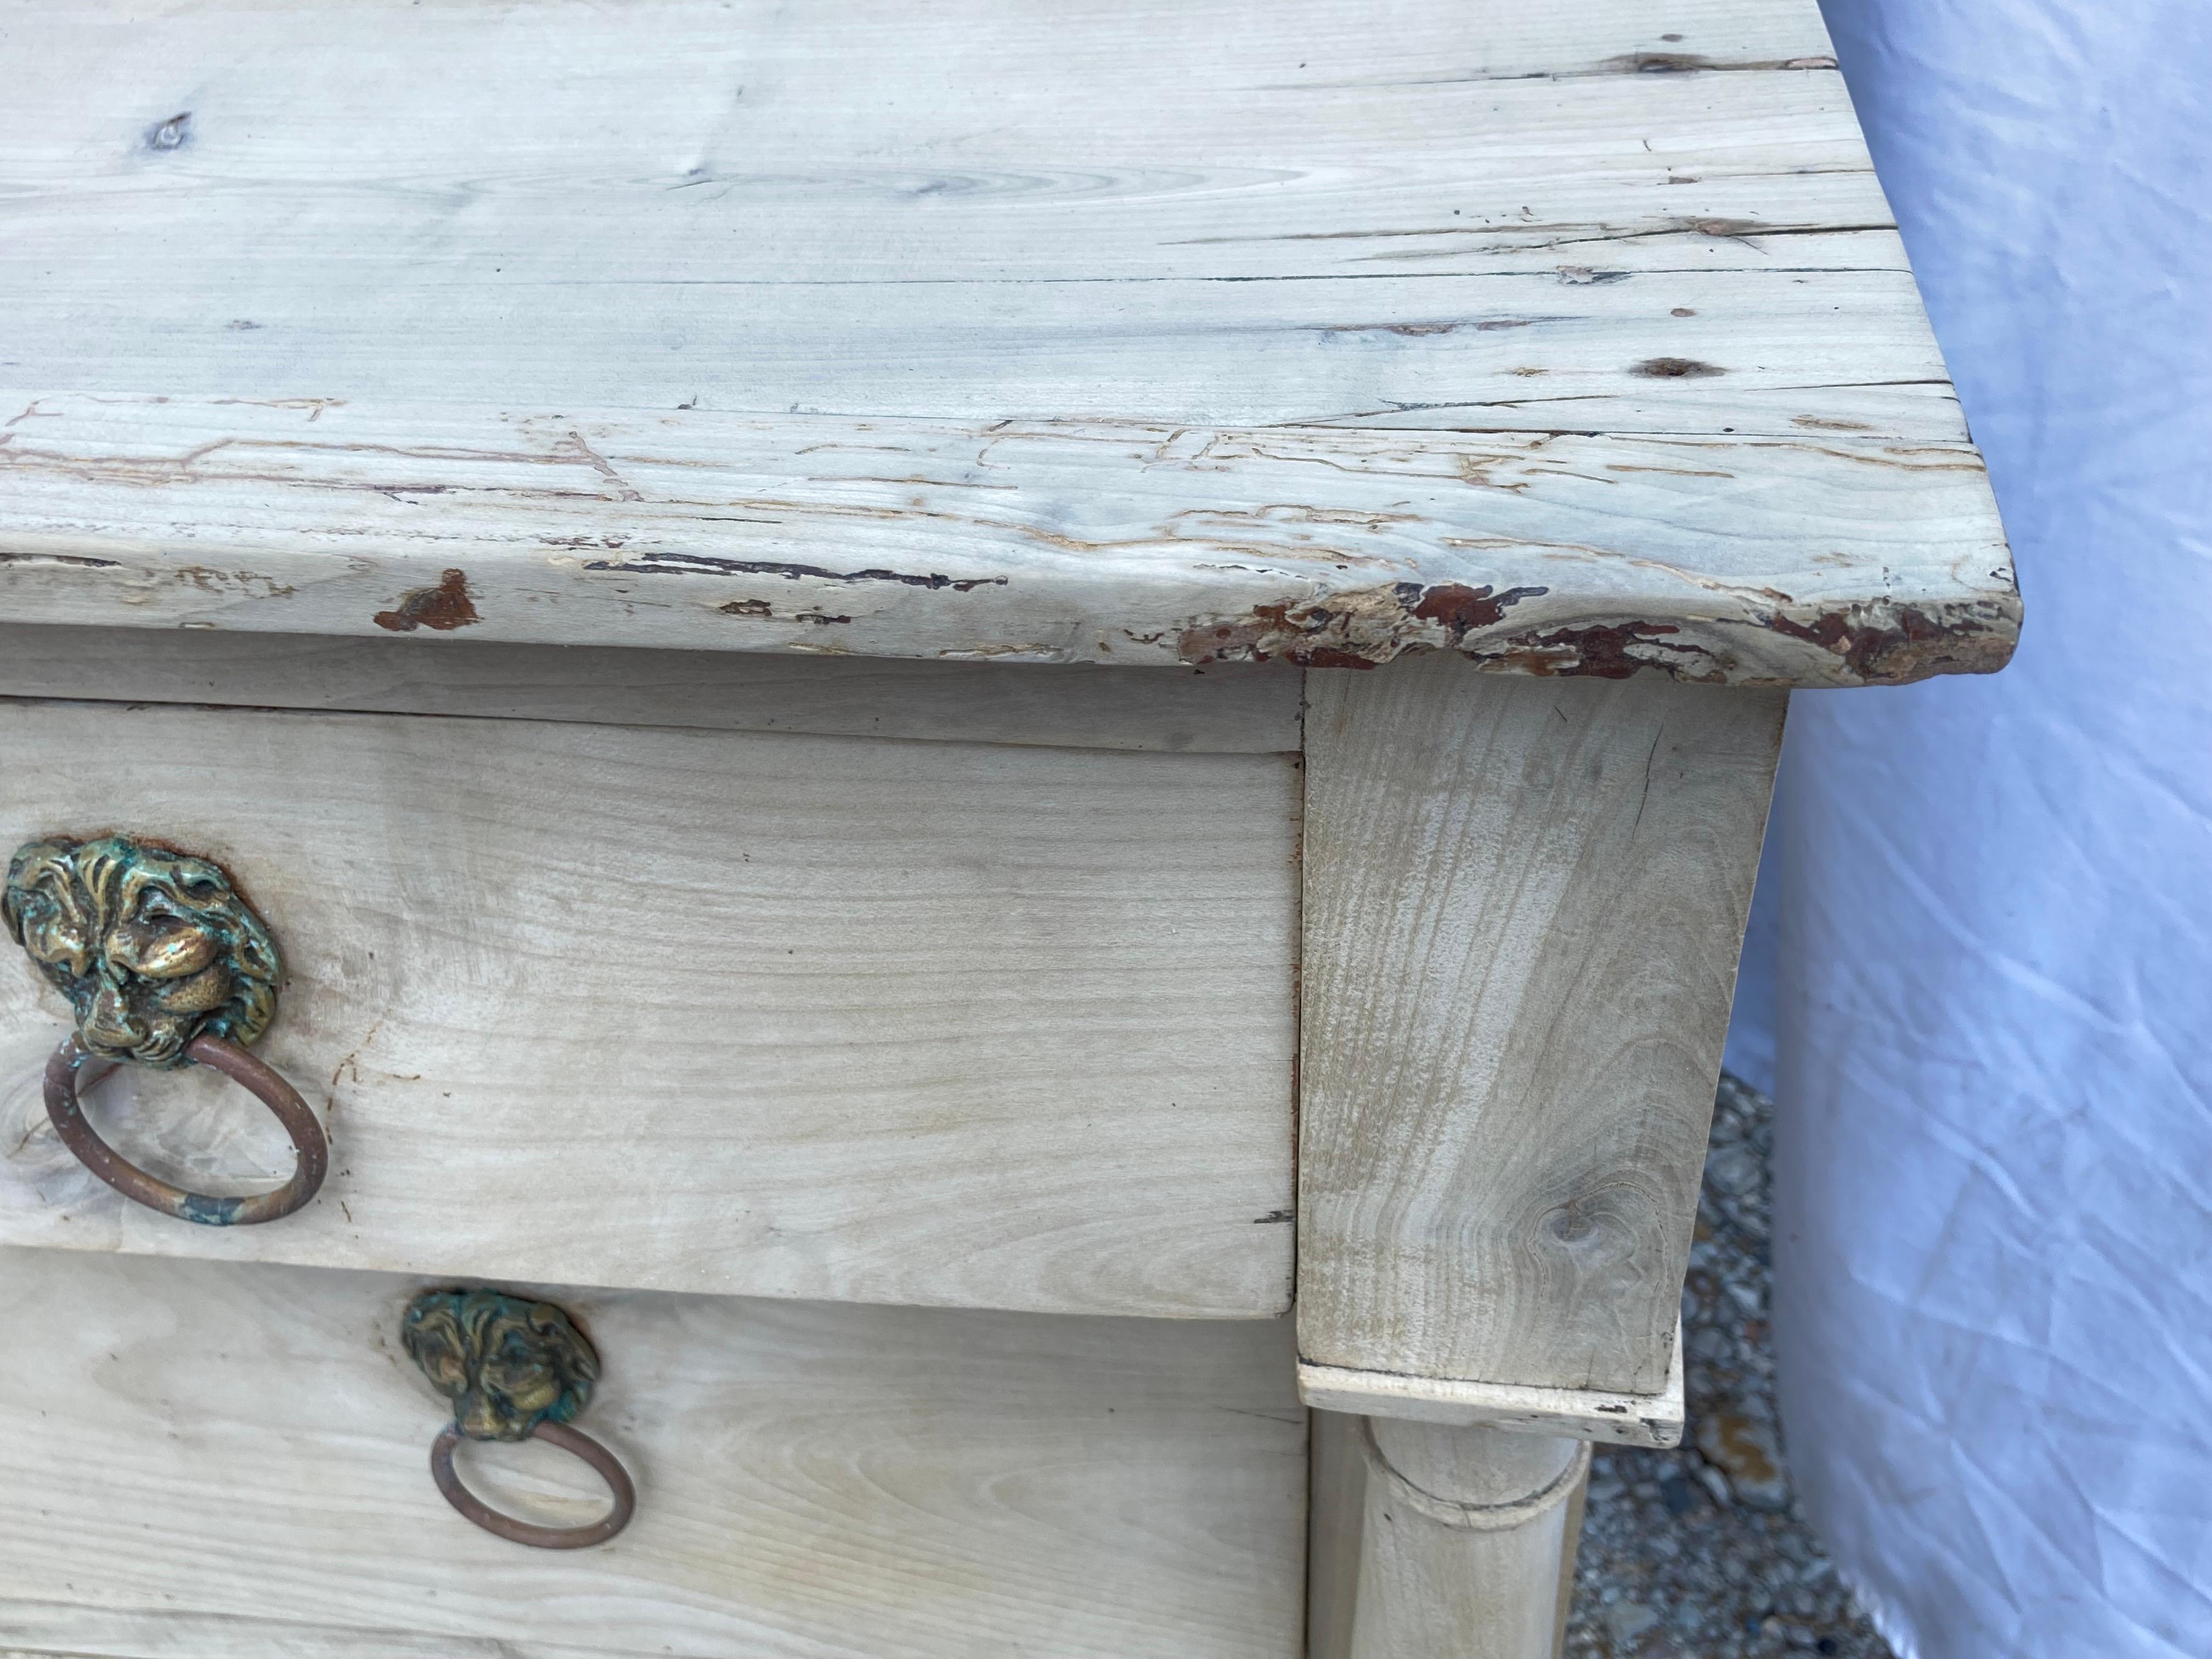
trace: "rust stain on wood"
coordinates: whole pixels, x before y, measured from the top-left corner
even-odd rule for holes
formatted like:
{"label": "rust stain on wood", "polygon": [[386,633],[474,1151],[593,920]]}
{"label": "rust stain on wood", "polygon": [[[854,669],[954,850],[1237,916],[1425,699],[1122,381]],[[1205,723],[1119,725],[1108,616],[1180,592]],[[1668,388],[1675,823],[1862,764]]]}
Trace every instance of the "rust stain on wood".
{"label": "rust stain on wood", "polygon": [[409,633],[421,628],[447,632],[480,623],[482,619],[475,608],[463,569],[447,568],[437,586],[412,590],[402,595],[394,609],[377,613],[373,619],[376,626],[391,631]]}

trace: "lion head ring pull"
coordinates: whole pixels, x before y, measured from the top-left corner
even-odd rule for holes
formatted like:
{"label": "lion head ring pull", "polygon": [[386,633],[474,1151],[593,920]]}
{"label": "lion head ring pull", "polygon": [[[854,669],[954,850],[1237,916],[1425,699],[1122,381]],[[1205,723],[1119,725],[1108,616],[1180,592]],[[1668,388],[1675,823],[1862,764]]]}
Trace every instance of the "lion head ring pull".
{"label": "lion head ring pull", "polygon": [[[58,1136],[88,1169],[124,1195],[163,1213],[202,1224],[232,1225],[273,1221],[312,1200],[328,1171],[328,1140],[298,1091],[246,1050],[275,1015],[282,963],[267,928],[216,863],[116,835],[82,842],[56,837],[29,842],[15,854],[0,899],[0,921],[73,1007],[77,1025],[46,1066],[45,1104]],[[243,1197],[216,1197],[174,1187],[125,1161],[92,1127],[81,1109],[80,1089],[126,1062],[168,1070],[192,1062],[217,1069],[246,1087],[280,1121],[296,1150],[295,1176],[275,1191]]]}
{"label": "lion head ring pull", "polygon": [[[453,1507],[474,1524],[504,1539],[540,1548],[575,1549],[605,1542],[623,1530],[635,1512],[635,1495],[631,1479],[613,1453],[569,1424],[588,1402],[600,1369],[597,1352],[565,1311],[552,1304],[478,1289],[424,1291],[412,1301],[402,1319],[402,1344],[437,1390],[454,1401],[454,1419],[434,1440],[429,1457],[434,1481]],[[611,1512],[595,1522],[566,1528],[528,1522],[493,1510],[465,1486],[454,1468],[454,1452],[463,1437],[478,1440],[543,1440],[577,1457],[599,1474],[613,1497]]]}

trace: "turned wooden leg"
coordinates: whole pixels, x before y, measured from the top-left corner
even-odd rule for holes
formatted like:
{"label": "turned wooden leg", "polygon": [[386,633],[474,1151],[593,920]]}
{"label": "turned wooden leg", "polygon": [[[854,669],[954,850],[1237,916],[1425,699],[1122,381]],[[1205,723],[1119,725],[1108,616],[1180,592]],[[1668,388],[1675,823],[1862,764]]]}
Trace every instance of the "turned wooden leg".
{"label": "turned wooden leg", "polygon": [[1499,1430],[1316,1413],[1311,1659],[1555,1659],[1562,1638],[1581,1494],[1589,1463],[1589,1442]]}
{"label": "turned wooden leg", "polygon": [[1590,1462],[1585,1458],[1567,1503],[1564,1527],[1563,1553],[1559,1569],[1553,1659],[1564,1659],[1568,1626],[1574,1595],[1576,1571],[1589,1481]]}
{"label": "turned wooden leg", "polygon": [[1312,1659],[1555,1659],[1589,1441],[1669,1446],[1682,1431],[1677,1321],[1729,999],[1785,712],[1786,693],[1656,681],[1506,681],[1440,654],[1358,674],[1308,675],[1297,1294],[1302,1394],[1316,1415],[1310,1624]]}

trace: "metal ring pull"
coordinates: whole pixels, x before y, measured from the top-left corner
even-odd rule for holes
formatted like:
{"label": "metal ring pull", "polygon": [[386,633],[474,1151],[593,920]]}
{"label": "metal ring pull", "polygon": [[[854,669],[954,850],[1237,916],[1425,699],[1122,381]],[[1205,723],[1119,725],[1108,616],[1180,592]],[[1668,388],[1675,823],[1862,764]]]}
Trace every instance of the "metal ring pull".
{"label": "metal ring pull", "polygon": [[[328,1174],[328,1143],[321,1126],[302,1097],[281,1075],[253,1056],[222,1038],[202,1033],[186,1044],[185,1055],[190,1060],[223,1072],[261,1101],[283,1125],[296,1152],[295,1172],[290,1180],[274,1191],[247,1196],[216,1196],[191,1192],[161,1180],[119,1157],[84,1117],[79,1097],[79,1070],[93,1055],[75,1036],[66,1040],[50,1058],[45,1072],[45,1099],[49,1117],[61,1140],[89,1171],[130,1200],[179,1219],[210,1225],[246,1225],[274,1220],[299,1210],[313,1199]],[[92,1077],[94,1085],[114,1068],[111,1060]]]}
{"label": "metal ring pull", "polygon": [[[624,1529],[635,1510],[635,1488],[621,1462],[608,1449],[569,1425],[588,1403],[600,1369],[598,1353],[566,1311],[551,1304],[485,1289],[427,1291],[412,1300],[401,1322],[402,1344],[435,1389],[454,1401],[454,1421],[441,1430],[429,1450],[432,1478],[452,1507],[476,1525],[507,1540],[540,1548],[573,1549],[604,1543]],[[614,1501],[608,1515],[579,1527],[551,1527],[529,1522],[494,1510],[468,1490],[454,1468],[454,1451],[464,1438],[513,1442],[537,1438],[563,1449],[591,1466],[605,1480]]]}
{"label": "metal ring pull", "polygon": [[612,1452],[586,1434],[565,1424],[542,1421],[533,1425],[529,1436],[564,1449],[591,1466],[605,1480],[614,1500],[610,1513],[598,1522],[578,1527],[552,1527],[526,1522],[493,1509],[465,1487],[454,1468],[454,1452],[464,1436],[457,1425],[447,1425],[434,1441],[430,1454],[431,1474],[440,1491],[456,1510],[481,1528],[508,1540],[538,1548],[568,1549],[592,1547],[611,1539],[626,1527],[635,1512],[635,1490],[624,1468]]}
{"label": "metal ring pull", "polygon": [[[257,1224],[289,1214],[312,1200],[327,1174],[330,1151],[322,1127],[295,1089],[246,1050],[274,1019],[283,965],[270,932],[216,862],[119,834],[82,842],[56,836],[27,842],[15,853],[0,898],[0,921],[73,1008],[76,1030],[47,1062],[44,1092],[50,1118],[64,1143],[96,1176],[130,1199],[181,1219],[215,1226]],[[283,1123],[298,1155],[294,1178],[274,1192],[235,1199],[195,1194],[160,1180],[120,1158],[88,1125],[79,1105],[79,1071],[88,1059],[171,1070],[191,1062],[217,1068],[252,1092]]]}

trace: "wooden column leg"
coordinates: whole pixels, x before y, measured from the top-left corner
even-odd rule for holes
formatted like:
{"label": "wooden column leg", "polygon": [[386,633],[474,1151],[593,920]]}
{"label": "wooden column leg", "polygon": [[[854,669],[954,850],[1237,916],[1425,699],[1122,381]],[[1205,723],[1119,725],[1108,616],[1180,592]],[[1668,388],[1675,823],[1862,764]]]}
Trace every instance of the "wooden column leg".
{"label": "wooden column leg", "polygon": [[1579,1498],[1589,1466],[1589,1443],[1577,1439],[1382,1419],[1337,1417],[1316,1437],[1316,1564],[1310,1659],[1555,1659],[1562,1635]]}
{"label": "wooden column leg", "polygon": [[1568,1626],[1573,1601],[1576,1572],[1591,1468],[1589,1458],[1584,1457],[1567,1504],[1564,1526],[1563,1552],[1559,1571],[1556,1616],[1557,1621],[1553,1659],[1564,1659]]}

